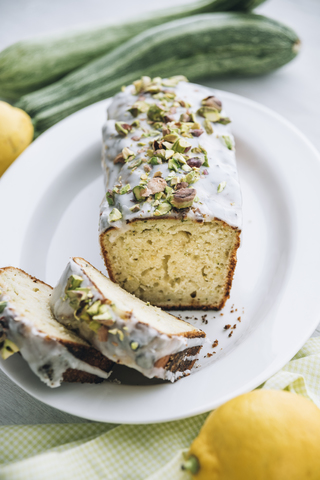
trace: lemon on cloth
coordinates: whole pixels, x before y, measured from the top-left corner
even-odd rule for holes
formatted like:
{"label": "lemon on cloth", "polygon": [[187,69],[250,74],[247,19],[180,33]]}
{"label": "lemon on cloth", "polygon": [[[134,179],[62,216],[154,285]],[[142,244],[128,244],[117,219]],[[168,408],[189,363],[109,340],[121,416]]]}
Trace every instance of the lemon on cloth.
{"label": "lemon on cloth", "polygon": [[270,390],[256,390],[230,400],[209,415],[198,436],[191,445],[186,463],[181,467],[191,472],[193,480],[320,480],[320,410],[312,402],[301,396],[284,391]]}
{"label": "lemon on cloth", "polygon": [[13,107],[6,102],[0,101],[0,177],[12,163],[25,149],[32,141],[34,133],[34,129],[30,118],[28,114],[19,108]]}

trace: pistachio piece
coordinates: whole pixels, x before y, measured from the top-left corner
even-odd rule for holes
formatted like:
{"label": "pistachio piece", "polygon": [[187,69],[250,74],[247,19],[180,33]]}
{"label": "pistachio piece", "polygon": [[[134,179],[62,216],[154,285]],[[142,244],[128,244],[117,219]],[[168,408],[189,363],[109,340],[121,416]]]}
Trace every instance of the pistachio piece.
{"label": "pistachio piece", "polygon": [[100,305],[101,305],[101,301],[99,300],[97,301],[95,301],[91,306],[87,308],[86,313],[87,313],[91,316],[98,314]]}
{"label": "pistachio piece", "polygon": [[197,114],[203,117],[212,122],[216,122],[220,119],[220,115],[218,110],[214,108],[210,107],[204,107],[204,106],[199,109],[198,108]]}
{"label": "pistachio piece", "polygon": [[186,172],[190,172],[192,169],[189,165],[185,164],[183,165],[182,166],[182,170]]}
{"label": "pistachio piece", "polygon": [[0,351],[1,357],[5,360],[15,353],[19,351],[19,349],[16,344],[8,339],[5,339],[2,347]]}
{"label": "pistachio piece", "polygon": [[114,222],[120,220],[122,218],[122,214],[117,208],[113,208],[109,215],[109,222]]}
{"label": "pistachio piece", "polygon": [[168,164],[169,171],[170,170],[174,170],[176,173],[180,167],[180,163],[173,158],[170,158]]}
{"label": "pistachio piece", "polygon": [[192,188],[180,188],[180,189],[175,192],[174,192],[173,196],[171,200],[171,204],[176,208],[180,209],[185,208],[192,206],[194,199],[196,195],[196,190]]}
{"label": "pistachio piece", "polygon": [[1,301],[0,304],[0,314],[3,313],[3,312],[7,305],[7,302],[5,301]]}
{"label": "pistachio piece", "polygon": [[211,122],[207,119],[205,119],[204,122],[204,126],[207,134],[209,135],[213,134],[213,128]]}
{"label": "pistachio piece", "polygon": [[204,159],[199,158],[197,157],[193,157],[188,160],[187,163],[189,167],[194,168],[192,167],[200,168],[204,162]]}
{"label": "pistachio piece", "polygon": [[132,162],[128,164],[128,168],[131,169],[135,169],[139,166],[141,165],[142,161],[142,159],[136,159],[138,160],[133,160]]}
{"label": "pistachio piece", "polygon": [[172,194],[173,190],[174,189],[168,186],[166,186],[165,191],[168,195]]}
{"label": "pistachio piece", "polygon": [[120,189],[120,195],[122,195],[128,193],[131,187],[130,184],[128,184],[124,186]]}
{"label": "pistachio piece", "polygon": [[177,152],[175,152],[174,155],[174,160],[175,160],[182,164],[186,164],[186,160],[184,156],[181,154]]}
{"label": "pistachio piece", "polygon": [[185,153],[189,151],[191,149],[192,145],[186,140],[182,138],[180,138],[176,140],[172,147],[173,150],[179,153]]}
{"label": "pistachio piece", "polygon": [[98,332],[98,331],[102,326],[101,324],[95,321],[91,321],[88,326],[88,327],[96,333]]}
{"label": "pistachio piece", "polygon": [[156,104],[152,104],[149,108],[147,114],[148,118],[152,121],[162,121],[165,115],[166,111],[164,108]]}
{"label": "pistachio piece", "polygon": [[116,122],[115,124],[115,128],[118,134],[122,136],[126,136],[132,128],[132,126],[124,122]]}
{"label": "pistachio piece", "polygon": [[187,123],[192,121],[192,119],[191,115],[187,113],[184,113],[180,115],[180,122]]}
{"label": "pistachio piece", "polygon": [[180,81],[183,81],[188,82],[188,80],[185,76],[181,75],[175,75],[177,76],[173,76],[167,79],[163,79],[162,81],[162,85],[168,87],[173,87],[177,86]]}
{"label": "pistachio piece", "polygon": [[135,156],[135,153],[127,147],[124,147],[122,151],[122,155],[125,161],[127,161],[130,157]]}
{"label": "pistachio piece", "polygon": [[228,123],[231,123],[231,121],[229,117],[220,117],[220,119],[216,122],[224,125],[230,124]]}
{"label": "pistachio piece", "polygon": [[154,214],[155,216],[159,216],[164,215],[168,213],[169,213],[172,208],[171,204],[165,201],[166,202],[162,202],[155,211]]}
{"label": "pistachio piece", "polygon": [[190,184],[194,183],[198,181],[200,177],[200,175],[198,171],[192,170],[184,177],[184,181]]}
{"label": "pistachio piece", "polygon": [[190,130],[190,132],[193,137],[197,137],[201,136],[204,132],[202,129],[194,129]]}
{"label": "pistachio piece", "polygon": [[114,193],[111,189],[107,190],[106,195],[106,199],[109,205],[112,206],[114,205]]}
{"label": "pistachio piece", "polygon": [[179,135],[175,133],[170,133],[166,135],[165,135],[163,139],[163,140],[167,142],[174,143],[179,137]]}
{"label": "pistachio piece", "polygon": [[201,102],[203,106],[206,106],[211,107],[215,109],[219,112],[221,112],[222,107],[222,103],[217,97],[213,96],[209,96],[204,99]]}
{"label": "pistachio piece", "polygon": [[153,156],[149,161],[148,163],[152,164],[153,165],[163,164],[162,163],[162,161],[160,157]]}
{"label": "pistachio piece", "polygon": [[137,186],[133,188],[133,193],[137,201],[143,201],[146,199],[142,196],[142,192],[146,189],[145,188],[144,186],[137,185]]}
{"label": "pistachio piece", "polygon": [[134,213],[138,212],[140,210],[140,206],[137,204],[129,208],[130,211]]}
{"label": "pistachio piece", "polygon": [[66,293],[68,289],[69,290],[74,290],[75,288],[79,288],[83,281],[83,279],[81,276],[75,275],[70,275],[68,279],[67,284],[65,290]]}
{"label": "pistachio piece", "polygon": [[226,135],[222,135],[220,138],[222,139],[222,142],[229,150],[233,150],[233,143],[230,136]]}
{"label": "pistachio piece", "polygon": [[151,82],[151,78],[147,76],[143,76],[142,78],[138,80],[133,82],[134,88],[135,86],[135,90],[134,94],[138,94],[144,91]]}
{"label": "pistachio piece", "polygon": [[120,163],[123,164],[125,163],[125,160],[124,160],[122,152],[120,153],[114,158],[113,163],[116,164]]}
{"label": "pistachio piece", "polygon": [[147,102],[143,101],[138,101],[134,103],[128,110],[130,112],[133,117],[137,117],[138,115],[142,113],[146,113],[148,111],[149,105]]}
{"label": "pistachio piece", "polygon": [[160,149],[161,150],[156,150],[154,153],[156,156],[161,158],[165,160],[167,160],[171,158],[174,154],[175,153],[174,150],[170,150]]}
{"label": "pistachio piece", "polygon": [[167,184],[165,180],[163,178],[159,177],[155,177],[148,181],[148,182],[147,186],[145,190],[141,192],[141,196],[143,197],[147,197],[156,193],[164,191]]}
{"label": "pistachio piece", "polygon": [[150,165],[144,165],[143,167],[145,172],[148,173],[152,170],[152,166],[151,168]]}
{"label": "pistachio piece", "polygon": [[227,183],[228,182],[224,181],[222,182],[218,185],[217,190],[218,193],[222,192],[225,188],[227,184]]}
{"label": "pistachio piece", "polygon": [[139,343],[135,341],[131,341],[130,344],[131,349],[135,351],[136,350],[139,348]]}

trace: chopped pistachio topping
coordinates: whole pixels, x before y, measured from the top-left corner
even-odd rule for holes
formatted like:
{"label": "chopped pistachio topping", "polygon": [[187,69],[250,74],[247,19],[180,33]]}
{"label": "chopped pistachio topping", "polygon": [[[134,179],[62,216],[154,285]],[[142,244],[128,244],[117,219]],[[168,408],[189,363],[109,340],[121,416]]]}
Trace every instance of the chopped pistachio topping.
{"label": "chopped pistachio topping", "polygon": [[72,275],[70,276],[69,276],[65,290],[65,291],[69,290],[73,290],[77,288],[82,284],[83,280],[83,278],[77,275]]}
{"label": "chopped pistachio topping", "polygon": [[140,210],[140,206],[137,204],[133,206],[131,208],[130,206],[130,211],[134,213],[138,212]]}
{"label": "chopped pistachio topping", "polygon": [[132,350],[134,350],[134,351],[138,349],[139,345],[139,343],[134,341],[133,340],[130,344]]}
{"label": "chopped pistachio topping", "polygon": [[156,104],[152,104],[154,105],[150,105],[147,115],[150,120],[155,121],[162,121],[166,113],[166,110],[162,107]]}
{"label": "chopped pistachio topping", "polygon": [[122,155],[125,161],[129,159],[130,157],[135,156],[134,152],[127,147],[124,147],[122,151]]}
{"label": "chopped pistachio topping", "polygon": [[19,351],[19,349],[16,344],[9,340],[10,339],[5,339],[1,349],[0,351],[1,357],[5,360],[15,353]]}
{"label": "chopped pistachio topping", "polygon": [[175,152],[181,153],[185,153],[186,152],[190,149],[192,145],[186,140],[185,140],[182,138],[178,138],[173,145],[172,148]]}
{"label": "chopped pistachio topping", "polygon": [[185,76],[181,75],[178,75],[162,80],[162,85],[166,87],[173,87],[177,86],[180,81],[183,81],[188,82],[188,80]]}
{"label": "chopped pistachio topping", "polygon": [[204,122],[204,127],[206,131],[207,134],[209,135],[213,134],[213,128],[211,122],[207,119],[205,119]]}
{"label": "chopped pistachio topping", "polygon": [[117,208],[113,208],[109,215],[109,222],[114,222],[120,220],[122,218],[122,214]]}
{"label": "chopped pistachio topping", "polygon": [[126,136],[129,132],[131,130],[131,126],[130,125],[125,123],[126,122],[116,122],[115,125],[116,130],[120,136]]}
{"label": "chopped pistachio topping", "polygon": [[133,117],[137,117],[139,114],[147,112],[149,108],[149,104],[147,102],[143,101],[138,101],[134,103],[128,110],[131,114]]}
{"label": "chopped pistachio topping", "polygon": [[109,189],[106,193],[106,198],[109,205],[112,206],[114,205],[114,192],[110,190]]}
{"label": "chopped pistachio topping", "polygon": [[180,167],[179,161],[178,163],[174,158],[170,158],[168,164],[168,166],[169,170],[173,170],[177,172]]}
{"label": "chopped pistachio topping", "polygon": [[143,191],[144,193],[145,187],[143,186],[138,185],[133,188],[133,193],[137,201],[144,201],[145,199],[142,195]]}
{"label": "chopped pistachio topping", "polygon": [[218,186],[217,191],[218,193],[222,192],[225,188],[227,184],[227,183],[228,182],[225,181],[221,182]]}
{"label": "chopped pistachio topping", "polygon": [[199,180],[200,176],[199,172],[195,170],[191,170],[184,178],[183,181],[189,183],[187,184],[192,184],[197,182]]}
{"label": "chopped pistachio topping", "polygon": [[164,215],[168,213],[169,213],[172,208],[171,204],[167,202],[162,202],[155,211],[154,214],[155,216],[159,216]]}
{"label": "chopped pistachio topping", "polygon": [[220,118],[220,114],[218,110],[212,107],[207,107],[203,106],[198,109],[197,114],[212,122],[218,122]]}
{"label": "chopped pistachio topping", "polygon": [[222,141],[226,147],[230,150],[233,150],[233,144],[231,139],[230,136],[226,135],[223,135],[219,138],[222,138]]}
{"label": "chopped pistachio topping", "polygon": [[7,305],[7,302],[5,301],[1,301],[0,304],[0,314],[3,313],[3,312]]}
{"label": "chopped pistachio topping", "polygon": [[131,187],[130,184],[128,184],[124,186],[120,189],[120,195],[122,195],[128,193]]}
{"label": "chopped pistachio topping", "polygon": [[95,332],[99,332],[97,331],[102,327],[101,323],[99,323],[96,321],[90,321],[89,325],[88,326],[89,328]]}

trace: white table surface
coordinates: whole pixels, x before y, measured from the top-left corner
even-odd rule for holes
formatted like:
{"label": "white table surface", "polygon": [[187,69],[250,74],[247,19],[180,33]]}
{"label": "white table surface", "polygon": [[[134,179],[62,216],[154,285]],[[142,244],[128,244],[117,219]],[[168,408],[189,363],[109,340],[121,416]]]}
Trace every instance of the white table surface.
{"label": "white table surface", "polygon": [[[255,11],[283,22],[295,29],[302,41],[302,49],[300,55],[292,63],[273,73],[262,77],[210,81],[202,82],[210,86],[239,94],[257,101],[271,108],[289,120],[303,132],[320,151],[320,136],[319,132],[320,114],[319,106],[320,92],[320,56],[320,4],[319,0],[269,0]],[[147,12],[159,7],[159,3],[142,0],[129,1],[123,0],[57,0],[53,2],[48,0],[0,0],[0,50],[19,40],[41,34],[52,33],[80,26],[89,26],[131,17],[141,11]],[[34,399],[18,387],[0,371],[0,425],[19,424],[62,423],[87,422],[86,421],[54,409]],[[161,7],[186,3],[187,0],[162,0]],[[314,334],[320,336],[320,324]]]}

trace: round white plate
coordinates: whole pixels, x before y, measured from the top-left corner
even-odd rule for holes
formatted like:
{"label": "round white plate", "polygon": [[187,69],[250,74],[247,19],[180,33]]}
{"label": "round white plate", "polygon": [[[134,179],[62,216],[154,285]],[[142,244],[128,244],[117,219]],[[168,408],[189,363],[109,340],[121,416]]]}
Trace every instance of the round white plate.
{"label": "round white plate", "polygon": [[[148,423],[175,420],[208,411],[237,395],[255,388],[287,363],[313,332],[319,322],[320,261],[319,250],[320,168],[319,155],[305,137],[283,118],[259,104],[226,92],[218,92],[230,116],[236,140],[238,167],[242,186],[244,219],[242,241],[231,296],[223,312],[181,312],[181,316],[204,330],[210,338],[219,342],[210,364],[174,384],[145,381],[131,369],[121,374],[123,383],[105,383],[98,385],[65,384],[56,389],[50,390],[31,372],[20,356],[16,355],[1,364],[2,369],[19,386],[38,399],[65,412],[98,421],[121,423]],[[12,265],[19,267],[51,284],[55,285],[70,256],[81,256],[105,272],[98,245],[98,225],[99,205],[104,193],[100,164],[101,130],[108,101],[102,101],[74,114],[47,131],[28,148],[5,174],[0,183],[1,224],[0,266]],[[227,324],[236,325],[232,335],[223,326]]]}

